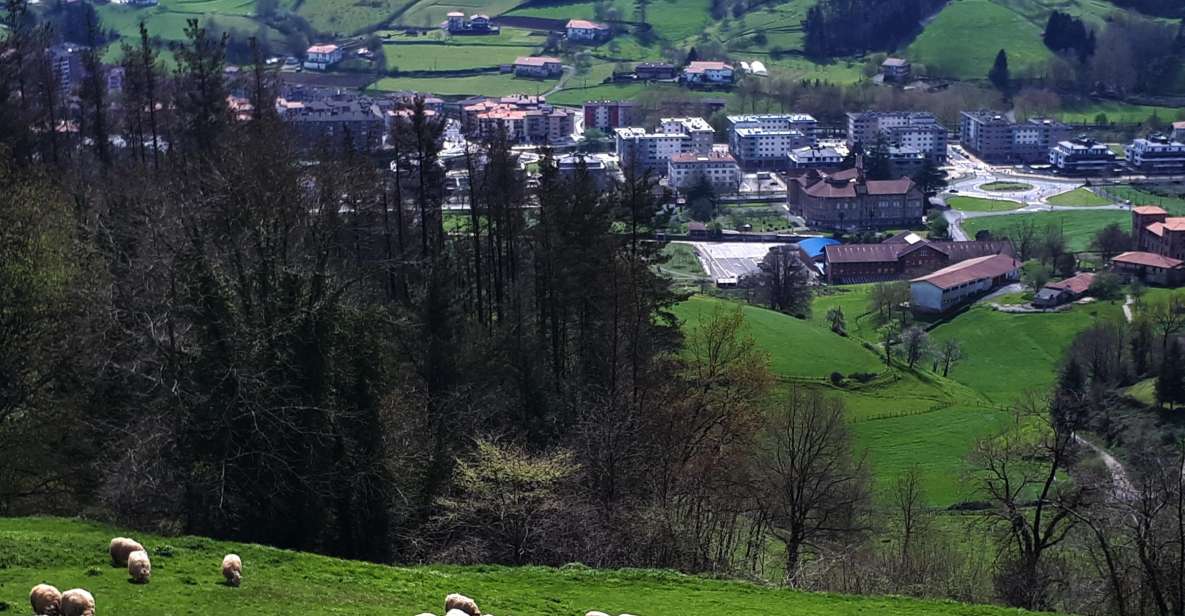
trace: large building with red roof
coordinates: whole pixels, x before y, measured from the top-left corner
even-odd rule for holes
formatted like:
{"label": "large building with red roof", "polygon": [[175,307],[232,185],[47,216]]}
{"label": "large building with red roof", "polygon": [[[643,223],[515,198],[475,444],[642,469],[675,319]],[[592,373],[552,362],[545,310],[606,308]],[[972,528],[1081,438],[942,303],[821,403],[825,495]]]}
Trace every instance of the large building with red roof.
{"label": "large building with red roof", "polygon": [[1015,256],[1012,244],[1006,240],[976,241],[931,241],[909,232],[899,234],[880,243],[872,244],[834,244],[825,247],[823,257],[825,274],[828,282],[834,284],[849,284],[897,280],[920,276],[965,260],[999,254]]}
{"label": "large building with red roof", "polygon": [[966,303],[1002,285],[1019,280],[1020,261],[1008,255],[998,254],[969,259],[944,268],[927,275],[911,280],[911,307],[916,313],[943,313]]}
{"label": "large building with red roof", "polygon": [[1185,217],[1170,217],[1165,209],[1156,206],[1144,205],[1132,208],[1132,242],[1133,250],[1114,257],[1110,266],[1116,273],[1155,284],[1175,286],[1185,281]]}
{"label": "large building with red roof", "polygon": [[909,177],[887,180],[866,179],[862,166],[858,164],[856,168],[830,173],[812,169],[788,182],[788,200],[791,211],[803,217],[811,228],[851,231],[916,227],[922,223],[925,201],[923,193]]}

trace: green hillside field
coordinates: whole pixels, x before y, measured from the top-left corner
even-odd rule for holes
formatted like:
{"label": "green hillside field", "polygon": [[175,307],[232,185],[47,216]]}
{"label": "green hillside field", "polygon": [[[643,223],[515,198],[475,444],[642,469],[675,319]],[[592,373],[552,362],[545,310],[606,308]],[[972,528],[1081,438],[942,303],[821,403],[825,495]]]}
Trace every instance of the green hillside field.
{"label": "green hillside field", "polygon": [[[440,613],[446,593],[460,592],[475,598],[484,612],[506,616],[580,616],[593,608],[614,614],[627,612],[641,616],[718,616],[722,614],[777,614],[781,616],[1019,616],[1025,612],[1004,608],[890,597],[856,597],[808,593],[650,570],[595,570],[576,564],[561,568],[480,566],[389,567],[251,545],[226,543],[198,537],[161,537],[83,521],[54,518],[0,518],[0,550],[6,561],[0,572],[0,606],[17,614],[28,613],[28,589],[43,581],[63,589],[85,587],[95,596],[98,615],[189,616],[324,614],[347,615]],[[111,568],[106,550],[111,537],[133,535],[149,550],[153,567],[151,584],[131,585],[125,569]],[[232,552],[240,554],[244,564],[243,585],[237,589],[223,585],[220,571],[222,555]]]}

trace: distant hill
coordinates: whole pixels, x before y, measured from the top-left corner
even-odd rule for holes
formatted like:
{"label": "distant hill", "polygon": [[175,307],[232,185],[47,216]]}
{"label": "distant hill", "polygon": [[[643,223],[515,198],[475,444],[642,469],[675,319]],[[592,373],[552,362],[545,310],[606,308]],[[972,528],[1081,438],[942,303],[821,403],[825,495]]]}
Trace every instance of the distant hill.
{"label": "distant hill", "polygon": [[[891,616],[1020,616],[1019,610],[892,597],[852,597],[798,592],[651,570],[593,570],[576,564],[557,569],[539,567],[447,566],[401,568],[355,562],[252,545],[233,544],[197,537],[163,537],[81,521],[51,518],[0,519],[0,551],[6,560],[0,570],[0,611],[27,613],[29,588],[44,581],[64,590],[80,586],[94,593],[98,613],[113,616],[215,615],[246,614],[257,616],[311,614],[411,616],[423,612],[442,614],[443,597],[450,592],[461,592],[475,598],[483,612],[505,616],[580,616],[593,608],[612,614],[627,612],[641,616],[719,616],[723,614],[777,614],[781,616],[854,616],[861,613]],[[137,537],[147,548],[152,558],[152,582],[147,585],[130,584],[125,570],[111,567],[106,551],[110,538],[120,535]],[[241,588],[223,586],[219,568],[222,556],[231,551],[243,556],[244,576]]]}

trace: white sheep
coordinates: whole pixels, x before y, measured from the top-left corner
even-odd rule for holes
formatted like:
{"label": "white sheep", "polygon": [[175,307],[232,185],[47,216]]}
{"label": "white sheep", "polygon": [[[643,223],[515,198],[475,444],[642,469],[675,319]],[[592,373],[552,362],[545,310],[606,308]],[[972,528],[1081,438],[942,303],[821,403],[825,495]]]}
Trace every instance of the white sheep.
{"label": "white sheep", "polygon": [[238,587],[241,583],[242,573],[242,563],[241,558],[234,553],[225,555],[222,562],[222,573],[228,586]]}
{"label": "white sheep", "polygon": [[448,595],[445,600],[444,610],[446,614],[451,610],[459,610],[471,616],[481,616],[481,613],[475,601],[469,597],[456,593]]}
{"label": "white sheep", "polygon": [[60,609],[62,594],[57,588],[47,584],[38,584],[32,588],[29,598],[34,614],[38,616],[57,616]]}
{"label": "white sheep", "polygon": [[454,609],[448,610],[445,616],[470,616],[468,613],[460,609]]}
{"label": "white sheep", "polygon": [[83,589],[72,589],[63,593],[61,601],[61,616],[95,616],[95,601],[91,593]]}
{"label": "white sheep", "polygon": [[139,550],[131,553],[128,557],[128,573],[134,583],[145,584],[150,581],[151,573],[151,563],[147,552],[143,550]]}
{"label": "white sheep", "polygon": [[124,537],[117,537],[111,540],[109,550],[113,566],[119,567],[123,567],[127,565],[129,555],[133,552],[145,550],[143,546],[135,540]]}

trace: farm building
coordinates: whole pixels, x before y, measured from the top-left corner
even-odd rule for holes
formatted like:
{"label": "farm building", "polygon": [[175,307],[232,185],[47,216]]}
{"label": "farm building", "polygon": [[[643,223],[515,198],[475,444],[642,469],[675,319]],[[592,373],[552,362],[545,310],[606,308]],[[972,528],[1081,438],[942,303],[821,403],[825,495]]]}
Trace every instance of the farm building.
{"label": "farm building", "polygon": [[883,77],[883,81],[887,83],[903,83],[909,80],[912,75],[912,68],[909,61],[901,58],[889,57],[884,60],[881,65],[881,72]]}
{"label": "farm building", "polygon": [[1032,302],[1034,306],[1045,308],[1057,306],[1081,298],[1089,289],[1094,279],[1094,273],[1081,273],[1061,281],[1047,283],[1043,288],[1038,291]]}
{"label": "farm building", "polygon": [[725,85],[732,84],[735,77],[734,68],[725,62],[713,61],[692,61],[683,69],[683,79],[689,84],[714,84]]}
{"label": "farm building", "polygon": [[635,78],[639,80],[649,81],[656,80],[671,80],[677,78],[677,71],[674,65],[667,63],[641,62],[637,64],[634,69]]}
{"label": "farm building", "polygon": [[343,54],[342,50],[337,44],[320,44],[309,47],[306,52],[306,58],[304,64],[304,68],[315,70],[326,70],[342,60]]}
{"label": "farm building", "polygon": [[966,260],[921,277],[911,280],[911,308],[915,313],[943,313],[1000,286],[1018,280],[1021,262],[1008,255],[998,254]]}
{"label": "farm building", "polygon": [[608,25],[581,19],[572,19],[566,23],[566,36],[569,41],[584,43],[594,43],[606,40],[611,37],[611,30]]}
{"label": "farm building", "polygon": [[543,78],[559,76],[563,71],[563,64],[558,58],[541,56],[537,57],[533,56],[524,56],[516,59],[514,66],[514,72],[516,76],[521,76]]}

